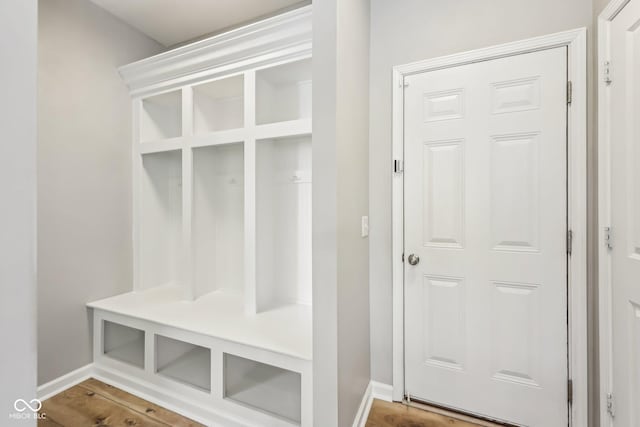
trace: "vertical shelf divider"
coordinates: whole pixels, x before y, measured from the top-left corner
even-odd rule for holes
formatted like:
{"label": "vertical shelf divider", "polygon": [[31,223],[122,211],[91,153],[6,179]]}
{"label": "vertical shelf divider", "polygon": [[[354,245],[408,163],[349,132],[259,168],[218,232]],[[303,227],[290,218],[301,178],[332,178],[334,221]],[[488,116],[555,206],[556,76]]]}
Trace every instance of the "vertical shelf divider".
{"label": "vertical shelf divider", "polygon": [[155,348],[156,347],[155,340],[155,334],[151,331],[147,330],[145,333],[145,354],[144,369],[147,373],[151,374],[155,374],[156,357],[156,353]]}
{"label": "vertical shelf divider", "polygon": [[211,388],[210,392],[214,399],[224,400],[224,376],[225,375],[224,368],[223,353],[218,346],[211,347]]}
{"label": "vertical shelf divider", "polygon": [[133,99],[132,112],[133,117],[132,126],[132,148],[131,152],[132,160],[132,186],[133,190],[132,205],[132,226],[133,248],[133,290],[137,291],[141,290],[141,279],[140,275],[141,265],[140,245],[141,237],[140,229],[141,213],[140,203],[141,193],[141,187],[142,159],[140,151],[140,118],[142,106],[142,100],[138,98]]}
{"label": "vertical shelf divider", "polygon": [[182,89],[182,253],[180,265],[181,270],[180,275],[182,279],[184,291],[184,298],[187,300],[195,300],[195,293],[193,275],[192,237],[193,181],[193,149],[186,142],[193,134],[193,92],[191,86],[187,86]]}
{"label": "vertical shelf divider", "polygon": [[244,230],[245,273],[244,277],[245,283],[245,312],[249,315],[255,315],[257,311],[256,266],[256,145],[255,125],[256,121],[256,94],[255,71],[251,70],[244,73],[244,123],[247,135],[244,145],[244,172],[245,176],[244,205],[244,211],[245,223]]}

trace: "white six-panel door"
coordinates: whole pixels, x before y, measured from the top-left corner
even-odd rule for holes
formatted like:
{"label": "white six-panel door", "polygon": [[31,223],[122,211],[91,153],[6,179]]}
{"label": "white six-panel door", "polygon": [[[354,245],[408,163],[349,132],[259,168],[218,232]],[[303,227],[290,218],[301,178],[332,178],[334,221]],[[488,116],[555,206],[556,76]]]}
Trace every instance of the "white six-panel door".
{"label": "white six-panel door", "polygon": [[610,154],[610,184],[609,190],[610,201],[611,239],[610,259],[612,310],[612,347],[613,389],[614,407],[610,409],[615,413],[613,424],[620,427],[640,426],[640,0],[631,0],[611,22],[609,29],[610,57],[612,68],[611,82],[607,89],[608,93],[600,95],[609,97],[610,112],[600,112],[608,115]]}
{"label": "white six-panel door", "polygon": [[405,78],[405,171],[405,390],[411,398],[521,425],[550,427],[568,425],[567,376],[567,50],[563,47],[418,74]]}

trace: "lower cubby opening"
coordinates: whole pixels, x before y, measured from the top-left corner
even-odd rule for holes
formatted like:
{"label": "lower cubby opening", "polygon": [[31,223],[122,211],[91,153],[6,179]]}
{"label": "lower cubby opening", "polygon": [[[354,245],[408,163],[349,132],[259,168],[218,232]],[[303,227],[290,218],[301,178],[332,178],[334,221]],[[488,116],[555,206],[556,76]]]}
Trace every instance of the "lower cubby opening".
{"label": "lower cubby opening", "polygon": [[138,329],[107,321],[103,322],[103,351],[105,356],[143,369],[145,356],[145,332]]}
{"label": "lower cubby opening", "polygon": [[211,351],[207,348],[193,344],[184,342],[160,335],[156,335],[156,373],[201,390],[211,392]]}
{"label": "lower cubby opening", "polygon": [[285,419],[299,425],[301,421],[301,375],[295,372],[237,356],[224,353],[224,392],[225,398],[249,407],[260,410]]}

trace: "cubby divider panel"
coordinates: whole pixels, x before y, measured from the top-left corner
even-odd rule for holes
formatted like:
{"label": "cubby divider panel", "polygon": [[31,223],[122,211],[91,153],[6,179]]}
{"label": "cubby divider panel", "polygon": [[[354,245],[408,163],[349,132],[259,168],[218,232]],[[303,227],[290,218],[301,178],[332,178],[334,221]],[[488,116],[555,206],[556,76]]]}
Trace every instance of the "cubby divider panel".
{"label": "cubby divider panel", "polygon": [[160,335],[156,335],[156,372],[161,375],[165,376],[182,383],[207,392],[211,392],[211,349]]}
{"label": "cubby divider panel", "polygon": [[103,321],[103,347],[104,355],[108,357],[143,369],[145,356],[145,331],[108,321]]}
{"label": "cubby divider panel", "polygon": [[225,398],[239,403],[271,414],[299,424],[301,420],[301,374],[277,367],[230,354],[224,354],[224,388]]}

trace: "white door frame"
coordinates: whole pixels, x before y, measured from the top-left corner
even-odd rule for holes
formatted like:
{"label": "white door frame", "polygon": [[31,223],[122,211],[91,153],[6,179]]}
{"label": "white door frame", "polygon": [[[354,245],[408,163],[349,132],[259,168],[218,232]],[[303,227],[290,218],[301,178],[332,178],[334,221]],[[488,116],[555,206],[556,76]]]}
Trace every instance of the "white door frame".
{"label": "white door frame", "polygon": [[[563,32],[398,66],[393,67],[392,128],[392,156],[395,170],[397,160],[401,168],[404,160],[404,138],[403,134],[404,112],[403,92],[404,76],[553,48],[566,46],[568,51],[568,80],[572,82],[572,100],[568,110],[567,124],[568,128],[568,227],[573,232],[572,253],[569,258],[568,273],[568,302],[569,317],[568,334],[569,376],[573,383],[573,400],[570,410],[570,425],[575,426],[586,426],[588,417],[587,318],[587,168],[586,147],[587,141],[587,71],[586,28],[582,28]],[[404,224],[403,202],[404,192],[403,173],[392,172],[392,253],[393,315],[393,401],[403,401],[404,395],[404,267],[402,260]]]}
{"label": "white door frame", "polygon": [[599,398],[600,406],[600,425],[604,427],[613,425],[613,419],[609,415],[607,405],[607,395],[613,391],[612,340],[612,312],[611,255],[605,240],[605,227],[609,227],[611,223],[611,213],[610,134],[610,112],[611,108],[609,95],[608,84],[605,80],[607,76],[607,67],[604,63],[610,59],[610,23],[626,5],[631,0],[612,0],[605,8],[598,17],[598,104],[597,108],[598,120],[598,230],[599,282],[599,328],[600,392]]}

